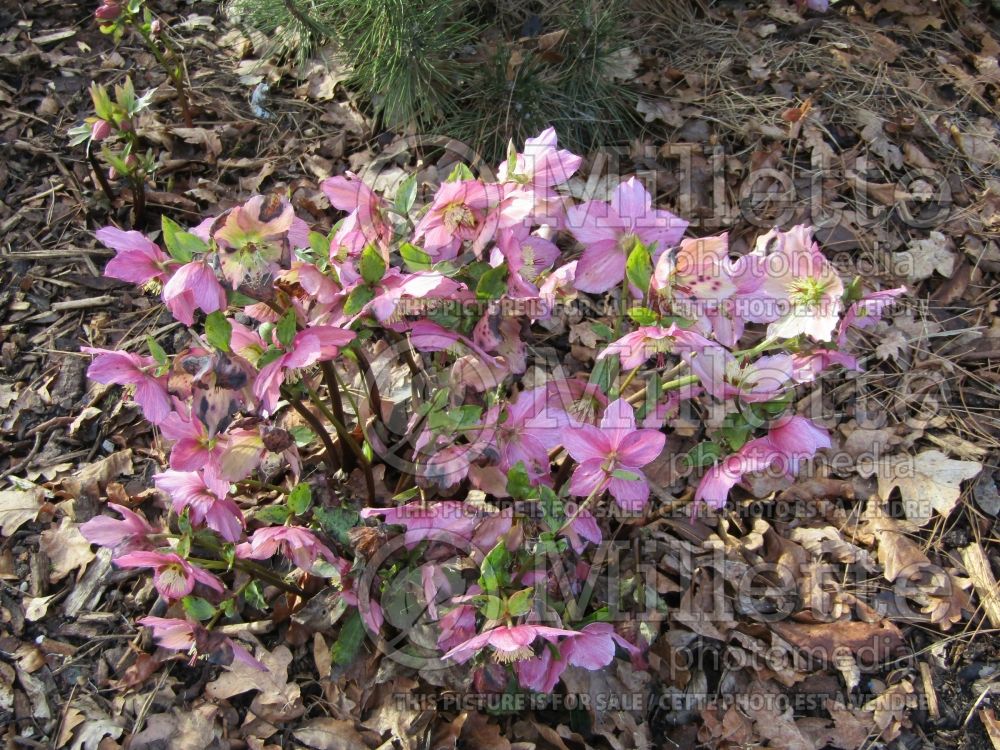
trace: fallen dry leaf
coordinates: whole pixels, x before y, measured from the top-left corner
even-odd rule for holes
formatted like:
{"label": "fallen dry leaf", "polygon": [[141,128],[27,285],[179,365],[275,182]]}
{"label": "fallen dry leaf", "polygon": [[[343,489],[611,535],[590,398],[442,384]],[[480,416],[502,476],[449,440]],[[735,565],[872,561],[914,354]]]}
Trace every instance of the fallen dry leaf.
{"label": "fallen dry leaf", "polygon": [[41,533],[40,547],[47,555],[51,563],[50,582],[57,582],[75,570],[84,568],[95,557],[95,553],[91,550],[91,545],[79,530],[78,525],[65,516],[57,529],[47,529]]}
{"label": "fallen dry leaf", "polygon": [[929,522],[935,510],[946,517],[954,508],[961,494],[961,482],[977,476],[983,467],[979,462],[953,460],[936,450],[927,450],[914,457],[908,457],[893,462],[884,468],[884,474],[880,472],[878,476],[879,497],[887,501],[893,488],[899,487],[907,520],[919,526],[924,526]]}
{"label": "fallen dry leaf", "polygon": [[367,747],[351,720],[341,720],[329,717],[322,717],[310,721],[292,732],[295,739],[316,750],[367,750]]}
{"label": "fallen dry leaf", "polygon": [[23,524],[35,519],[42,504],[44,493],[39,487],[31,490],[5,490],[0,493],[0,535],[10,538]]}

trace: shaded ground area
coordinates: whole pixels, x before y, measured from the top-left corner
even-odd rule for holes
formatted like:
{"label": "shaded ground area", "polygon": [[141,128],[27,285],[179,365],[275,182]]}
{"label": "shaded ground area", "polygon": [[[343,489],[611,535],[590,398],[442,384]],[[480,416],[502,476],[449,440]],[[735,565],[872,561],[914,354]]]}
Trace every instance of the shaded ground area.
{"label": "shaded ground area", "polygon": [[[772,224],[817,223],[825,249],[843,272],[912,288],[914,301],[873,330],[862,401],[854,383],[831,383],[821,393],[841,450],[859,461],[781,490],[759,486],[718,520],[690,524],[653,509],[642,525],[628,529],[657,571],[656,589],[672,606],[657,623],[647,671],[618,662],[614,670],[568,677],[573,695],[639,695],[620,710],[554,708],[529,712],[434,710],[393,696],[436,694],[437,686],[366,649],[349,665],[331,664],[329,648],[341,630],[312,613],[293,621],[288,610],[230,633],[260,648],[270,669],[266,679],[171,659],[131,623],[156,606],[151,583],[94,553],[76,528],[112,501],[153,510],[158,501],[149,479],[165,460],[161,443],[117,390],[87,382],[80,345],[133,348],[151,334],[171,350],[187,334],[150,298],[99,274],[110,253],[95,244],[92,232],[107,223],[130,227],[130,199],[124,187],[111,204],[96,186],[83,151],[66,146],[66,131],[89,114],[91,79],[113,84],[129,73],[140,91],[160,86],[138,128],[161,159],[148,199],[150,229],[162,213],[190,225],[259,191],[290,193],[297,212],[329,227],[336,219],[317,182],[387,155],[406,164],[399,134],[375,131],[332,62],[295,70],[259,62],[253,41],[230,29],[213,3],[156,4],[184,45],[198,115],[193,128],[184,128],[169,87],[149,54],[127,42],[117,49],[92,24],[90,5],[37,1],[0,9],[0,364],[0,720],[10,747],[134,748],[279,747],[457,747],[622,748],[653,746],[852,748],[896,741],[905,747],[986,748],[1000,739],[992,712],[1000,664],[988,593],[997,568],[1000,325],[998,319],[1000,164],[996,114],[1000,44],[993,22],[960,4],[896,0],[850,4],[822,16],[798,13],[792,4],[697,6],[645,3],[636,12],[636,38],[625,64],[649,133],[618,150],[618,173],[647,172],[655,180],[660,202],[692,220],[697,235],[729,230],[737,252]],[[788,559],[832,569],[832,581],[802,580],[801,594],[825,590],[859,615],[846,626],[799,618],[773,624],[712,606],[705,592],[730,592],[742,566]],[[790,703],[793,710],[686,707],[685,694],[840,695],[847,683],[858,705]],[[595,345],[579,321],[567,320],[564,354],[587,366]],[[887,650],[872,664],[835,662],[837,647],[855,651],[884,637]],[[963,491],[928,455],[983,467]],[[255,117],[248,98],[261,81],[271,85],[264,103],[277,119]],[[588,158],[590,185],[599,189],[609,167],[608,150]],[[939,512],[915,526],[905,504],[930,497]],[[891,466],[900,456],[917,456],[917,477],[902,482]],[[681,497],[686,483],[665,469],[652,480]],[[897,578],[907,565],[929,573],[912,578],[900,604]],[[886,515],[870,514],[872,496],[886,498]],[[700,655],[697,664],[677,662],[678,652]],[[800,652],[820,653],[819,661],[797,662]],[[883,617],[862,617],[874,601]]]}

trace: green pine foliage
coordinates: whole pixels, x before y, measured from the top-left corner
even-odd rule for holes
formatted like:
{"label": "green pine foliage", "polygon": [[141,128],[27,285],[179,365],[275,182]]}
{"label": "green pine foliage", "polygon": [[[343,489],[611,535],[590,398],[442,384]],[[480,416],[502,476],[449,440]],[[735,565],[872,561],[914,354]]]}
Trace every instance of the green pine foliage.
{"label": "green pine foliage", "polygon": [[565,147],[584,151],[598,143],[618,143],[636,131],[635,96],[611,75],[621,50],[629,44],[625,26],[624,0],[560,0],[554,3],[457,0],[229,0],[229,15],[245,28],[263,33],[273,44],[271,56],[306,60],[318,45],[332,42],[336,54],[353,71],[346,85],[366,99],[381,128],[446,133],[475,146],[488,159],[502,158],[510,138],[519,143],[550,125],[556,128]]}

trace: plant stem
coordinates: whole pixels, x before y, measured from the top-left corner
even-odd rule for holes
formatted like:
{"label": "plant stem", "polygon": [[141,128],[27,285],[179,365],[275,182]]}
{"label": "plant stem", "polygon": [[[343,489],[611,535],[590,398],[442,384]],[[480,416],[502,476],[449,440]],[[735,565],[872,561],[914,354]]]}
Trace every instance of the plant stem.
{"label": "plant stem", "polygon": [[[336,374],[330,362],[326,361],[320,363],[320,367],[327,390],[333,414],[336,417],[335,426],[339,423],[341,425],[345,424],[343,406],[339,389],[336,382]],[[338,454],[338,459],[342,465],[345,465],[345,458],[341,445]],[[338,426],[337,431],[339,435],[341,431]],[[345,442],[341,435],[341,443]]]}
{"label": "plant stem", "polygon": [[578,506],[574,513],[557,529],[555,533],[559,533],[563,531],[576,520],[576,519],[603,491],[599,483],[582,503]]}
{"label": "plant stem", "polygon": [[95,174],[95,178],[108,199],[112,204],[116,196],[104,172],[98,162],[94,153],[88,147],[87,152],[88,159]]}
{"label": "plant stem", "polygon": [[307,423],[319,437],[325,446],[324,460],[331,474],[335,474],[342,466],[338,462],[339,452],[330,435],[320,420],[297,398],[283,388],[282,395],[293,408]]}
{"label": "plant stem", "polygon": [[[140,23],[135,26],[158,63],[164,68],[176,91],[186,127],[193,127],[193,119],[188,98],[186,84],[182,70],[182,66],[174,66],[161,51],[152,37]],[[177,53],[167,47],[173,57]]]}
{"label": "plant stem", "polygon": [[365,477],[366,487],[370,502],[375,503],[376,495],[371,465],[361,448],[353,438],[345,426],[323,402],[320,396],[303,381],[303,385],[309,395],[312,402],[334,426],[341,441],[349,447],[356,457]]}

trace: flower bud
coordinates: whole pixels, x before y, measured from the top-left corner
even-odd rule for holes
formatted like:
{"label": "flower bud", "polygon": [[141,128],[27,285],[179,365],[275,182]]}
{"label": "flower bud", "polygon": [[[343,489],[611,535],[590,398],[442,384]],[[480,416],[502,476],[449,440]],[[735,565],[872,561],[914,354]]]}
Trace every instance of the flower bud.
{"label": "flower bud", "polygon": [[131,119],[127,117],[123,117],[118,125],[119,129],[124,132],[129,132],[133,130]]}
{"label": "flower bud", "polygon": [[158,36],[162,30],[162,22],[158,19],[154,19],[150,25],[150,33],[154,36]]}
{"label": "flower bud", "polygon": [[91,139],[94,141],[101,141],[108,137],[112,131],[112,126],[107,120],[99,119],[93,123],[91,131]]}
{"label": "flower bud", "polygon": [[273,453],[279,453],[289,448],[294,444],[294,440],[291,434],[286,430],[274,427],[265,427],[262,432],[262,438],[264,446],[267,450]]}
{"label": "flower bud", "polygon": [[118,179],[119,174],[116,168],[112,167],[108,169],[108,178],[113,181]]}
{"label": "flower bud", "polygon": [[114,21],[121,15],[121,5],[113,0],[104,0],[104,2],[99,6],[95,12],[95,17],[100,20],[105,21]]}

